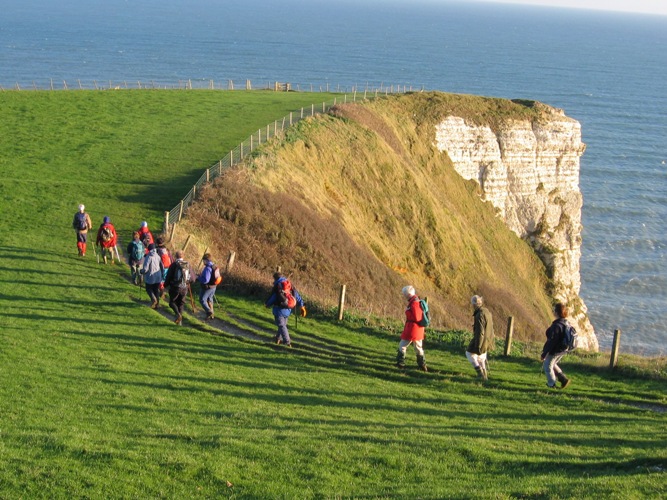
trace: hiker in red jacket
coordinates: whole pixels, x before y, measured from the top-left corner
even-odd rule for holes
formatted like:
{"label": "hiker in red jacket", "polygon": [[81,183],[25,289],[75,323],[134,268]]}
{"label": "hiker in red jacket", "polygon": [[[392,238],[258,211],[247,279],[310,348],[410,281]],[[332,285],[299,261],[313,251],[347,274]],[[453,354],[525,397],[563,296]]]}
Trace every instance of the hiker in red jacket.
{"label": "hiker in red jacket", "polygon": [[146,255],[149,253],[148,246],[154,243],[154,238],[148,227],[148,223],[146,221],[142,221],[139,229],[138,229],[140,240],[144,246]]}
{"label": "hiker in red jacket", "polygon": [[419,298],[416,294],[414,287],[409,285],[402,288],[402,293],[407,301],[406,316],[406,321],[398,348],[397,357],[397,366],[400,368],[405,368],[405,359],[407,348],[412,343],[417,356],[417,364],[421,370],[427,371],[427,367],[425,363],[424,351],[422,345],[424,337],[424,327],[418,324],[423,318],[423,312],[419,302]]}
{"label": "hiker in red jacket", "polygon": [[111,262],[112,264],[114,255],[113,253],[117,243],[117,234],[115,229],[108,216],[105,216],[102,224],[98,230],[96,244],[101,248],[101,255],[105,264],[107,263],[107,253],[110,254]]}

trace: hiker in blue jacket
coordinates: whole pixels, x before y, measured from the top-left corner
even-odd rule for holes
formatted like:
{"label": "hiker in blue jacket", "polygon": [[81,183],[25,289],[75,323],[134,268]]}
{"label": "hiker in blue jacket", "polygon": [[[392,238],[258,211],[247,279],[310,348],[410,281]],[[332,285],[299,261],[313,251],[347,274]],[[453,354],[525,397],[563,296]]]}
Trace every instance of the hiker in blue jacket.
{"label": "hiker in blue jacket", "polygon": [[562,390],[568,386],[570,382],[558,365],[563,356],[568,352],[565,340],[566,330],[569,326],[567,319],[568,313],[568,309],[566,305],[562,303],[557,303],[554,307],[554,312],[556,318],[546,332],[547,341],[545,342],[541,356],[548,387],[552,388],[556,388],[556,381],[560,381]]}
{"label": "hiker in blue jacket", "polygon": [[273,274],[274,281],[272,294],[266,302],[266,307],[272,307],[275,323],[278,328],[277,335],[273,338],[276,344],[282,343],[291,348],[291,341],[287,326],[287,321],[294,307],[298,306],[302,317],[306,316],[307,312],[302,298],[297,290],[293,288],[289,280],[277,272]]}
{"label": "hiker in blue jacket", "polygon": [[213,302],[217,286],[215,282],[215,271],[216,267],[211,257],[210,253],[206,253],[202,258],[204,265],[204,267],[198,278],[200,288],[199,301],[206,313],[206,320],[210,320],[214,319]]}

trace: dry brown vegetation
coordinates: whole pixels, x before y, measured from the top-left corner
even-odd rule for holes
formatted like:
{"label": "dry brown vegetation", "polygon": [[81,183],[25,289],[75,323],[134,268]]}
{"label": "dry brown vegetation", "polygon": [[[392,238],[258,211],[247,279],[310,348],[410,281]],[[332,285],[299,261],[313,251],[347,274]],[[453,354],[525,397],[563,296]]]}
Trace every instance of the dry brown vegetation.
{"label": "dry brown vegetation", "polygon": [[347,284],[349,304],[363,314],[402,317],[403,301],[399,290],[406,284],[413,284],[421,296],[428,296],[436,326],[469,329],[471,324],[470,295],[483,294],[496,320],[496,335],[502,335],[507,316],[515,316],[515,331],[520,338],[542,338],[545,326],[550,322],[550,300],[544,267],[528,245],[510,232],[496,216],[493,207],[479,199],[477,185],[458,176],[447,156],[434,148],[434,125],[449,113],[500,128],[506,119],[540,119],[540,107],[503,100],[435,93],[389,97],[372,103],[339,105],[331,113],[302,121],[279,139],[262,147],[247,165],[231,171],[204,190],[180,229],[203,236],[217,255],[225,256],[232,250],[236,252],[236,267],[226,282],[249,292],[265,291],[277,266],[290,276],[308,298],[327,306],[334,305],[340,284]]}

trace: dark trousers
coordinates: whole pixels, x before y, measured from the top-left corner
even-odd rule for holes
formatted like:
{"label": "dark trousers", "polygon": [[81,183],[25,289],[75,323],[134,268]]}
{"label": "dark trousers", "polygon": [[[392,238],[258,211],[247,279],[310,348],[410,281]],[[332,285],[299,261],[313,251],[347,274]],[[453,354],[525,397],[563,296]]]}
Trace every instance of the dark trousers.
{"label": "dark trousers", "polygon": [[169,305],[176,315],[177,316],[181,316],[183,311],[187,292],[187,288],[181,288],[170,287],[169,292]]}
{"label": "dark trousers", "polygon": [[160,294],[160,283],[153,284],[149,284],[145,284],[147,294],[151,300],[151,302],[155,302],[155,303],[159,302]]}

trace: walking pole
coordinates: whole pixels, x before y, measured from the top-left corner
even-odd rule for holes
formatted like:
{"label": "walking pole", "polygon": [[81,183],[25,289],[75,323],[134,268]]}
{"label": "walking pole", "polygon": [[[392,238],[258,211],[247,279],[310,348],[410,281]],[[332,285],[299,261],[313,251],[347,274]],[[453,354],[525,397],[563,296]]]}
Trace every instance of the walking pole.
{"label": "walking pole", "polygon": [[188,290],[190,295],[192,310],[194,314],[196,312],[193,295],[192,292],[190,283],[188,283]]}
{"label": "walking pole", "polygon": [[117,246],[117,245],[114,246],[116,253],[117,258],[119,265],[121,262],[121,258],[120,260],[119,252]]}
{"label": "walking pole", "polygon": [[99,255],[96,251],[96,245],[97,247],[96,243],[93,247],[95,256],[96,256],[97,263],[99,266],[100,261],[99,260]]}

